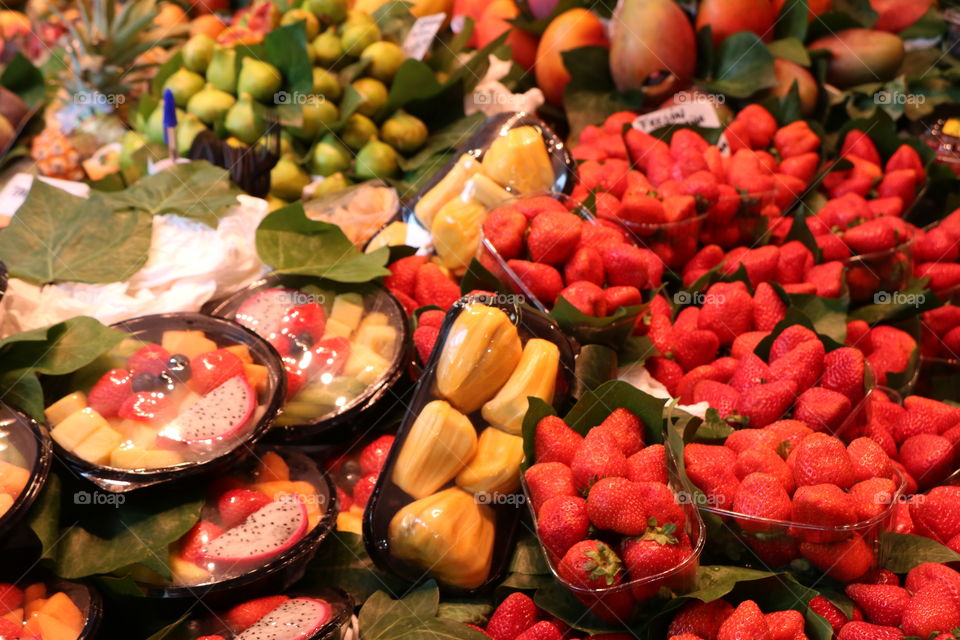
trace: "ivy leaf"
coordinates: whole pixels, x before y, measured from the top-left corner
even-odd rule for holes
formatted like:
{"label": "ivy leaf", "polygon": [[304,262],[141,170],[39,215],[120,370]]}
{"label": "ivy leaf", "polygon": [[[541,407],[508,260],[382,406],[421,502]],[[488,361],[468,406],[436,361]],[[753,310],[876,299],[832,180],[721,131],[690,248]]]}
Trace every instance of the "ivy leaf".
{"label": "ivy leaf", "polygon": [[947,547],[927,537],[888,532],[881,534],[881,556],[884,560],[884,568],[899,574],[906,573],[918,565],[929,562],[936,563],[948,563],[960,561],[960,555]]}
{"label": "ivy leaf", "polygon": [[710,90],[734,97],[745,98],[763,89],[776,86],[777,80],[774,73],[773,56],[759,37],[751,32],[739,32],[724,40],[717,49],[712,81],[705,84]]}
{"label": "ivy leaf", "polygon": [[266,35],[264,42],[268,56],[268,60],[281,71],[286,81],[286,85],[293,91],[306,95],[311,94],[313,86],[313,68],[307,50],[307,40],[305,24],[301,22],[275,28]]}

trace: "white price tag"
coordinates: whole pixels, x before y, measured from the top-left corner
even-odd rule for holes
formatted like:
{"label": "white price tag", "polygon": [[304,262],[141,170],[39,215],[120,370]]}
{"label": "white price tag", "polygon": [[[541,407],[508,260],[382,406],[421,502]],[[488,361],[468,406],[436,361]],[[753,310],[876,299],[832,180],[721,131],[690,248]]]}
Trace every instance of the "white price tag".
{"label": "white price tag", "polygon": [[[638,116],[633,123],[633,127],[646,133],[650,133],[658,129],[672,125],[693,125],[706,128],[721,128],[721,123],[714,107],[707,102],[694,102],[689,104],[680,104]],[[723,155],[729,155],[729,145],[722,134],[716,145]]]}
{"label": "white price tag", "polygon": [[414,23],[403,44],[403,50],[406,56],[418,60],[422,60],[446,19],[446,13],[438,13],[421,17]]}
{"label": "white price tag", "polygon": [[[34,177],[30,174],[24,173],[18,173],[12,177],[0,192],[0,227],[5,226],[9,223],[9,218],[13,216],[26,199],[32,186]],[[89,193],[89,184],[45,177],[39,177],[43,182],[80,197],[87,197]]]}

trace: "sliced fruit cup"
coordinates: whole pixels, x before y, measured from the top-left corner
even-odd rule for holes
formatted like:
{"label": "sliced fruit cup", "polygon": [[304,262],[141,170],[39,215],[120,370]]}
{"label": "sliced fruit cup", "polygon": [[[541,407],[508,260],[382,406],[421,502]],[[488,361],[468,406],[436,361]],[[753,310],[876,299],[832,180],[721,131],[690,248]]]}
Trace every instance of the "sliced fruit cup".
{"label": "sliced fruit cup", "polygon": [[220,599],[258,593],[268,589],[283,590],[301,576],[306,564],[334,525],[338,510],[335,490],[330,480],[309,457],[291,448],[260,446],[241,468],[212,481],[207,488],[207,497],[198,521],[187,533],[169,546],[168,565],[172,574],[168,579],[139,564],[130,572],[148,597]]}
{"label": "sliced fruit cup", "polygon": [[32,572],[24,578],[17,574],[16,585],[0,578],[0,638],[38,638],[44,640],[86,640],[95,638],[103,615],[103,606],[99,594],[85,584],[40,576]]}
{"label": "sliced fruit cup", "polygon": [[385,463],[395,439],[393,434],[367,436],[361,441],[344,446],[332,451],[323,463],[326,471],[335,484],[339,508],[337,520],[337,530],[362,535],[362,520],[365,507]]}
{"label": "sliced fruit cup", "polygon": [[852,303],[879,304],[891,302],[896,293],[903,290],[913,274],[912,239],[893,248],[868,254],[854,255],[843,262],[846,272],[846,280]]}
{"label": "sliced fruit cup", "polygon": [[[934,116],[930,122],[924,122],[924,128],[919,135],[924,144],[933,150],[936,154],[936,162],[946,166],[960,176],[960,136],[955,135],[958,129],[958,110],[955,105],[941,110],[941,117]],[[945,18],[949,15],[948,21],[955,48],[957,45],[957,35],[960,31],[960,9],[953,8],[944,13]]]}
{"label": "sliced fruit cup", "polygon": [[880,535],[891,529],[897,504],[902,501],[906,482],[902,473],[894,468],[892,479],[897,488],[891,496],[875,496],[881,511],[869,519],[843,526],[824,526],[749,516],[713,505],[709,499],[699,500],[699,507],[712,536],[716,527],[732,535],[748,553],[757,567],[767,569],[784,567],[799,559],[805,559],[818,571],[843,582],[855,581],[870,570],[882,566],[884,558]]}
{"label": "sliced fruit cup", "polygon": [[312,277],[271,274],[217,305],[211,313],[235,321],[269,341],[281,357],[286,380],[286,399],[281,413],[274,423],[275,434],[287,441],[301,441],[319,436],[340,441],[351,438],[364,424],[361,415],[379,404],[402,376],[408,329],[406,315],[400,303],[385,289],[377,285],[343,285]]}
{"label": "sliced fruit cup", "polygon": [[72,469],[107,491],[120,492],[225,469],[249,454],[251,445],[266,433],[280,409],[286,385],[280,361],[270,345],[254,333],[231,321],[193,313],[173,313],[138,317],[112,326],[128,334],[117,346],[66,380],[51,380],[45,394],[56,399],[45,411],[56,451]]}
{"label": "sliced fruit cup", "polygon": [[708,214],[702,213],[685,219],[659,224],[632,223],[611,218],[605,218],[617,222],[627,230],[631,238],[637,245],[654,251],[669,269],[680,269],[694,256],[700,247],[698,243],[701,230],[706,223]]}
{"label": "sliced fruit cup", "polygon": [[568,340],[549,317],[529,307],[505,301],[502,296],[465,296],[446,315],[438,339],[364,512],[363,537],[369,554],[379,567],[412,584],[433,577],[447,593],[473,594],[491,585],[506,567],[513,550],[513,541],[520,515],[520,464],[523,458],[522,422],[532,395],[560,406],[572,385],[573,351]]}
{"label": "sliced fruit cup", "polygon": [[311,219],[338,225],[350,241],[358,248],[363,248],[377,232],[383,228],[396,214],[399,208],[399,200],[396,190],[380,180],[372,180],[323,196],[307,200],[304,204],[305,214]]}
{"label": "sliced fruit cup", "polygon": [[20,411],[0,402],[0,539],[14,530],[29,510],[39,494],[48,475],[52,459],[52,444],[46,429]]}

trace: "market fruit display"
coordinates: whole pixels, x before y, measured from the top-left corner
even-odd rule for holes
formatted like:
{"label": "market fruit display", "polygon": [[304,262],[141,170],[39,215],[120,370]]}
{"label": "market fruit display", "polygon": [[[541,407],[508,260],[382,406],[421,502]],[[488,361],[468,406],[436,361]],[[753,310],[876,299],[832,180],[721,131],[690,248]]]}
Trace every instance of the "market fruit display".
{"label": "market fruit display", "polygon": [[30,476],[30,472],[25,468],[11,462],[4,460],[0,460],[0,518],[11,508],[26,486]]}
{"label": "market fruit display", "polygon": [[66,592],[49,589],[45,583],[39,582],[22,587],[8,583],[0,583],[0,593],[2,600],[0,607],[0,631],[6,637],[17,638],[21,637],[60,640],[75,640],[80,637],[87,624],[87,616]]}
{"label": "market fruit display", "polygon": [[339,513],[337,519],[337,529],[361,535],[363,513],[374,487],[386,461],[395,440],[395,435],[381,435],[371,439],[360,447],[353,448],[332,458],[326,465],[326,469],[336,486]]}

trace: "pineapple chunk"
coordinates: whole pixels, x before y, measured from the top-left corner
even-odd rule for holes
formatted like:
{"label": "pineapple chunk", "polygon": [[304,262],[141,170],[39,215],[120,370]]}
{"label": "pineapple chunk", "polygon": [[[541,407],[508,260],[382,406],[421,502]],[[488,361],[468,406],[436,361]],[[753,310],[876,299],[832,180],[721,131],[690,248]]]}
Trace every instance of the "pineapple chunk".
{"label": "pineapple chunk", "polygon": [[0,460],[0,493],[6,493],[12,496],[18,496],[23,490],[29,480],[30,472],[26,469],[10,463]]}
{"label": "pineapple chunk", "polygon": [[249,384],[255,391],[259,392],[266,388],[269,372],[268,368],[262,365],[252,364],[244,364],[245,375]]}
{"label": "pineapple chunk", "polygon": [[344,375],[353,376],[365,384],[372,384],[389,366],[389,362],[364,344],[354,344],[344,370]]}
{"label": "pineapple chunk", "polygon": [[324,339],[340,337],[347,339],[349,339],[353,331],[352,328],[337,320],[332,318],[327,320],[325,327]]}
{"label": "pineapple chunk", "polygon": [[205,337],[204,331],[171,331],[164,331],[162,338],[161,346],[171,354],[182,354],[191,359],[196,356],[217,349],[216,343]]}
{"label": "pineapple chunk", "polygon": [[28,620],[24,628],[38,637],[43,638],[43,640],[76,640],[83,627],[75,629],[50,615],[42,613],[37,613],[34,617]]}
{"label": "pineapple chunk", "polygon": [[363,297],[357,293],[345,293],[336,296],[332,308],[328,321],[335,320],[349,327],[351,331],[355,330],[360,323],[364,310]]}
{"label": "pineapple chunk", "polygon": [[337,518],[336,527],[338,531],[354,533],[358,535],[362,535],[362,517],[348,512],[340,512]]}
{"label": "pineapple chunk", "polygon": [[85,439],[100,427],[110,428],[109,423],[95,410],[88,407],[75,412],[58,424],[51,432],[52,438],[65,449],[72,451]]}
{"label": "pineapple chunk", "polygon": [[8,494],[0,493],[0,517],[4,514],[13,506],[14,502],[14,498]]}
{"label": "pineapple chunk", "polygon": [[210,579],[211,575],[208,571],[191,561],[184,558],[177,553],[174,552],[170,554],[168,563],[171,571],[174,583],[190,585],[193,584],[200,584],[206,582]]}
{"label": "pineapple chunk", "polygon": [[225,347],[225,350],[230,352],[237,356],[246,364],[253,364],[253,360],[248,348],[245,345],[239,344]]}
{"label": "pineapple chunk", "polygon": [[107,424],[97,428],[93,433],[88,436],[77,446],[72,450],[75,455],[94,464],[103,465],[109,461],[111,452],[123,441],[123,436]]}
{"label": "pineapple chunk", "polygon": [[371,312],[364,317],[360,325],[361,332],[365,327],[372,326],[383,326],[388,324],[388,317],[383,312]]}
{"label": "pineapple chunk", "polygon": [[141,448],[151,448],[156,445],[157,434],[155,430],[138,421],[130,420],[124,420],[118,425],[117,430],[124,436],[125,440],[124,444],[128,443],[133,446]]}
{"label": "pineapple chunk", "polygon": [[43,614],[48,615],[58,620],[79,633],[84,624],[84,616],[80,610],[70,597],[65,592],[58,592],[49,597],[39,610],[39,614]]}
{"label": "pineapple chunk", "polygon": [[396,339],[396,331],[394,327],[383,325],[372,325],[364,326],[362,324],[355,339],[355,344],[365,345],[384,358],[388,359],[392,358]]}
{"label": "pineapple chunk", "polygon": [[86,397],[83,392],[74,392],[64,397],[50,405],[45,411],[45,415],[48,423],[54,426],[56,426],[71,415],[83,409],[87,406]]}
{"label": "pineapple chunk", "polygon": [[148,449],[135,446],[129,446],[125,444],[114,449],[110,454],[110,466],[127,469],[153,469],[177,465],[183,462],[183,458],[176,452],[168,450],[156,449]]}

